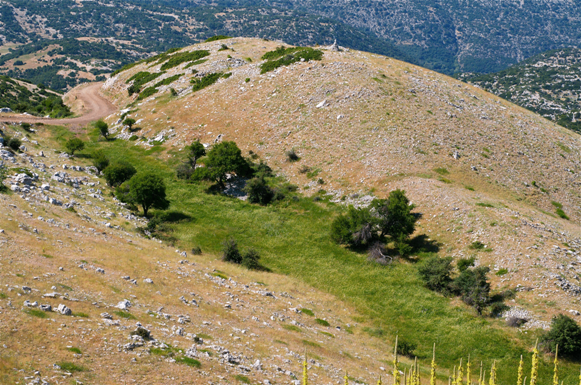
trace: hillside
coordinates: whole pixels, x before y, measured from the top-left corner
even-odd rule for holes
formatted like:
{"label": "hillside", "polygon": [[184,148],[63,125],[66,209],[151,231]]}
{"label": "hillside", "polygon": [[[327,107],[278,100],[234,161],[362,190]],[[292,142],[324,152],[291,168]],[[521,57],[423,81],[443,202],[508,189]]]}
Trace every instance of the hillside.
{"label": "hillside", "polygon": [[487,90],[503,98],[537,113],[575,131],[581,131],[581,126],[577,119],[581,118],[579,114],[581,110],[581,50],[573,48],[550,51],[537,55],[503,71],[487,75],[463,74],[460,78]]}
{"label": "hillside", "polygon": [[0,108],[7,108],[12,111],[42,116],[49,116],[55,118],[59,118],[67,116],[71,114],[69,109],[63,102],[60,94],[42,87],[39,87],[33,84],[0,75]]}
{"label": "hillside", "polygon": [[[3,128],[9,135],[25,137],[26,155],[3,155],[13,174],[7,184],[14,193],[1,195],[0,205],[12,216],[0,217],[3,277],[0,321],[12,353],[0,355],[0,370],[7,382],[40,376],[54,381],[72,371],[74,379],[95,383],[189,381],[286,383],[300,379],[302,353],[308,348],[313,383],[338,383],[347,369],[352,382],[375,383],[380,373],[388,384],[394,338],[407,342],[421,363],[422,383],[427,383],[433,343],[437,342],[438,381],[444,384],[461,357],[498,365],[499,383],[515,383],[519,356],[530,357],[531,347],[556,314],[567,314],[579,321],[580,199],[576,187],[581,137],[537,115],[478,88],[428,70],[382,56],[336,47],[280,50],[279,43],[260,39],[230,38],[170,51],[125,67],[105,82],[101,91],[120,109],[106,118],[111,130],[111,140],[103,140],[92,125],[74,131],[41,125],[27,135],[17,125]],[[330,223],[349,204],[363,205],[398,188],[405,190],[419,219],[411,255],[384,266],[367,260],[366,252],[337,245],[330,239]],[[215,192],[209,183],[178,180],[175,170],[185,159],[184,148],[197,138],[208,147],[223,141],[235,141],[246,156],[268,162],[282,183],[292,183],[285,198],[265,207]],[[481,317],[461,300],[429,291],[418,277],[418,263],[431,256],[475,257],[477,266],[488,266],[494,294],[513,288],[516,294],[500,317],[489,311]],[[88,166],[96,149],[112,160],[132,163],[139,171],[154,170],[164,179],[171,205],[160,226],[144,238],[146,221],[111,197],[112,190]],[[219,261],[224,241],[234,238],[243,250],[257,249],[266,272],[255,272]],[[83,139],[87,147],[73,159],[59,153],[72,135]],[[128,339],[138,321],[152,332],[155,341],[139,346],[140,338]],[[575,362],[561,361],[560,378],[569,384],[579,380]],[[73,317],[37,310],[33,302],[71,307]],[[539,382],[551,381],[551,356],[542,353]],[[515,314],[527,321],[519,327],[508,327],[505,319]],[[115,306],[125,298],[133,305],[121,314]],[[136,120],[132,132],[121,123],[126,116]],[[21,166],[39,175],[31,180],[21,175]],[[289,162],[286,152],[294,148],[298,160]],[[194,334],[204,342],[192,350]],[[409,368],[410,360],[404,357],[402,368]],[[54,300],[41,295],[56,291]],[[22,345],[23,338],[40,343]],[[199,246],[203,255],[193,255]]]}
{"label": "hillside", "polygon": [[[461,257],[476,256],[479,263],[492,267],[494,288],[499,289],[518,287],[519,293],[514,306],[523,308],[535,315],[542,325],[558,312],[577,312],[579,235],[578,155],[581,143],[579,136],[532,113],[474,87],[433,72],[388,58],[355,51],[324,49],[322,61],[301,62],[261,74],[261,56],[277,47],[277,43],[252,39],[238,38],[198,45],[173,54],[178,56],[193,50],[209,50],[207,61],[185,63],[169,69],[154,80],[140,85],[142,96],[127,93],[135,75],[144,71],[156,75],[172,54],[130,68],[108,80],[103,88],[123,112],[136,119],[141,130],[133,135],[115,123],[119,116],[109,118],[120,138],[136,138],[135,147],[159,148],[169,162],[178,162],[180,149],[197,138],[208,145],[221,140],[234,140],[244,151],[253,151],[306,194],[327,193],[332,200],[356,203],[367,199],[366,194],[384,197],[395,188],[403,188],[420,210],[422,217],[418,234],[426,234],[442,255]],[[324,282],[312,271],[286,267],[287,271],[338,294],[330,278]],[[213,73],[228,73],[206,88],[193,92],[190,80],[203,78]],[[174,236],[185,245],[192,245],[191,231],[202,231],[201,226],[177,230]],[[301,160],[295,163],[286,162],[285,152],[294,148]],[[475,251],[469,247],[475,240],[486,244],[486,251]],[[416,339],[427,357],[432,346]],[[253,244],[261,244],[247,233],[236,232]],[[403,324],[390,318],[401,330],[409,326],[410,318]],[[413,323],[414,327],[428,333],[421,324]],[[175,90],[177,96],[171,96],[170,87]]]}
{"label": "hillside", "polygon": [[[334,0],[225,0],[217,3],[240,6],[262,4],[302,10],[334,19],[394,41],[398,47],[416,58],[421,65],[443,73],[468,72],[485,73],[499,71],[536,54],[552,49],[574,46],[580,47],[580,9],[576,1],[562,1],[538,0],[525,2],[517,1],[482,1],[470,2],[460,1],[424,0],[419,1],[361,0],[357,2]],[[214,3],[209,0],[194,0],[199,4]]]}

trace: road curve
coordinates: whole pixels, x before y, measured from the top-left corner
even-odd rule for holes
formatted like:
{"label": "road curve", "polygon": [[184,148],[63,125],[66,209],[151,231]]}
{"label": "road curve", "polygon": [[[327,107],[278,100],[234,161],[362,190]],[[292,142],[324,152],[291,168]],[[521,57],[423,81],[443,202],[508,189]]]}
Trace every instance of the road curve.
{"label": "road curve", "polygon": [[0,114],[0,122],[25,123],[39,123],[55,125],[68,125],[74,128],[82,127],[91,122],[107,116],[118,110],[115,106],[102,96],[99,92],[103,82],[89,84],[78,91],[78,98],[82,100],[86,113],[79,117],[71,118],[58,119],[37,117],[28,115],[16,114]]}

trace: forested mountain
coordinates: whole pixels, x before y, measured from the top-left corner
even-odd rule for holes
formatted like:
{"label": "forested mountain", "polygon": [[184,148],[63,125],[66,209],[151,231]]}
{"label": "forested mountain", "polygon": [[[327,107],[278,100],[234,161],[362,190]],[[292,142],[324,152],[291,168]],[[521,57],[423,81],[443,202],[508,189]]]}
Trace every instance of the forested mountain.
{"label": "forested mountain", "polygon": [[39,87],[35,85],[0,75],[0,108],[8,108],[16,112],[26,112],[30,114],[59,118],[67,116],[71,114],[69,108],[64,104],[60,95],[52,91],[47,90],[43,85]]}
{"label": "forested mountain", "polygon": [[267,5],[291,9],[297,9],[335,19],[393,41],[425,67],[446,73],[463,72],[474,72],[485,73],[498,71],[536,54],[552,49],[581,45],[581,9],[577,0],[534,0],[530,1],[510,0],[497,1],[481,0],[468,2],[461,0],[359,0],[355,1],[333,0],[193,0],[199,4],[217,3],[226,6]]}
{"label": "forested mountain", "polygon": [[464,74],[459,78],[477,85],[514,103],[538,113],[568,128],[581,132],[581,82],[581,50],[574,48],[549,51],[535,56],[507,69],[497,73],[481,75]]}

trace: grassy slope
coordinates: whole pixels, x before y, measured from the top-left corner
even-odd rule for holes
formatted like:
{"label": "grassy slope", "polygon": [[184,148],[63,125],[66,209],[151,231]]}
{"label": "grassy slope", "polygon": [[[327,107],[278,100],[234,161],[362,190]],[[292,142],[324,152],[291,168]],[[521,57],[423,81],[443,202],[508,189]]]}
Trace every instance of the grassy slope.
{"label": "grassy slope", "polygon": [[[185,248],[200,245],[205,252],[218,254],[225,239],[235,237],[243,249],[253,247],[260,251],[266,266],[276,272],[294,276],[315,287],[331,293],[352,303],[376,324],[378,328],[369,333],[392,341],[398,333],[402,339],[419,344],[417,352],[427,365],[433,342],[437,343],[439,367],[452,368],[462,356],[465,360],[469,353],[474,361],[483,360],[489,368],[494,358],[498,361],[499,379],[502,383],[515,382],[519,355],[529,356],[527,352],[534,343],[535,333],[521,333],[514,329],[501,328],[501,321],[477,318],[470,309],[435,294],[423,288],[415,273],[414,263],[403,262],[387,268],[367,263],[364,255],[347,250],[332,243],[329,238],[330,218],[341,209],[331,204],[315,203],[308,198],[294,204],[288,201],[269,207],[259,207],[235,199],[204,194],[204,186],[186,183],[176,180],[171,166],[154,158],[159,149],[145,151],[124,141],[90,143],[86,152],[101,146],[113,160],[122,158],[131,162],[139,169],[153,169],[163,174],[168,185],[168,193],[173,209],[192,215],[193,221],[173,225],[179,246]],[[570,364],[563,364],[561,379],[571,383],[577,377],[577,368]],[[551,374],[550,364],[541,366],[540,381],[549,381]]]}

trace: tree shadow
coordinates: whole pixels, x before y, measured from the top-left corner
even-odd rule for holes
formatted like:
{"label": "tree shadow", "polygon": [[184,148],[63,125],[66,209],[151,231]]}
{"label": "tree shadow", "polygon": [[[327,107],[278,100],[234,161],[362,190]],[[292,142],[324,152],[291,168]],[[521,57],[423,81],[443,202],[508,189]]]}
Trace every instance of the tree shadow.
{"label": "tree shadow", "polygon": [[193,218],[189,215],[179,211],[162,211],[160,212],[156,212],[154,216],[163,222],[175,223],[178,222],[189,221]]}
{"label": "tree shadow", "polygon": [[428,236],[424,234],[420,234],[410,240],[409,245],[412,246],[412,254],[425,253],[436,253],[440,251],[441,243],[435,240],[431,240]]}

